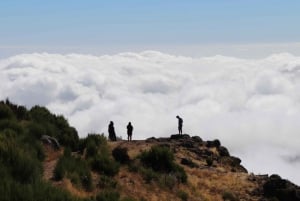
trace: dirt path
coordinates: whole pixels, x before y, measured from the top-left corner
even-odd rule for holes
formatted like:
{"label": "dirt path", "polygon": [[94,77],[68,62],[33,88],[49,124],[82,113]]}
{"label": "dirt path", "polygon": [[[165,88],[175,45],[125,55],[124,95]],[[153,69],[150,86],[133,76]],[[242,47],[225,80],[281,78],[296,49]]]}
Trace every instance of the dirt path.
{"label": "dirt path", "polygon": [[47,180],[51,180],[53,176],[53,172],[56,166],[58,160],[60,156],[63,152],[63,150],[56,150],[51,147],[51,146],[46,145],[44,146],[45,152],[46,157],[43,163],[43,179]]}

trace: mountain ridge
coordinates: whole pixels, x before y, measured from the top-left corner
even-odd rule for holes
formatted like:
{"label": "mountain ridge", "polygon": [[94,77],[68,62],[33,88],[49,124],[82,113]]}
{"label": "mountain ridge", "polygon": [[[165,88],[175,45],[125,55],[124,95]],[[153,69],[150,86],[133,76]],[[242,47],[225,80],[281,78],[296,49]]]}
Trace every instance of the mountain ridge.
{"label": "mountain ridge", "polygon": [[70,126],[68,122],[63,116],[51,114],[47,107],[35,106],[29,110],[23,106],[16,105],[7,100],[0,102],[0,176],[3,180],[0,184],[0,200],[61,200],[96,201],[161,201],[165,200],[192,201],[220,201],[225,200],[234,201],[238,200],[255,201],[300,201],[300,187],[277,175],[256,175],[249,173],[246,168],[241,165],[241,159],[231,155],[226,147],[218,139],[206,141],[202,140],[200,136],[195,136],[174,134],[169,137],[157,138],[153,137],[143,140],[125,141],[127,140],[110,141],[102,134],[90,134],[85,138],[79,138],[76,129]]}

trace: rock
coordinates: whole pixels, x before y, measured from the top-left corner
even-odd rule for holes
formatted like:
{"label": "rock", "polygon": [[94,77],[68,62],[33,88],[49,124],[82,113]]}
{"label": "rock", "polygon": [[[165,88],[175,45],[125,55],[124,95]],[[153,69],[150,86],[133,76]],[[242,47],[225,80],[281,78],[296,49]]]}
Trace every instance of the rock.
{"label": "rock", "polygon": [[199,167],[198,165],[193,162],[194,161],[184,158],[181,159],[181,164],[188,166],[192,168]]}
{"label": "rock", "polygon": [[230,156],[229,151],[227,150],[228,149],[222,146],[220,146],[219,148],[218,146],[218,151],[221,157],[228,156]]}
{"label": "rock", "polygon": [[207,141],[206,144],[207,147],[209,148],[216,147],[217,148],[221,146],[221,145],[220,141],[216,139],[216,140],[211,141]]}
{"label": "rock", "polygon": [[197,144],[194,144],[196,143],[190,140],[187,140],[183,141],[180,145],[180,146],[188,148],[192,148],[197,147]]}
{"label": "rock", "polygon": [[145,140],[147,143],[158,142],[158,138],[157,140],[155,137],[152,137],[148,138]]}
{"label": "rock", "polygon": [[277,175],[271,175],[269,179],[267,180],[263,186],[264,194],[267,197],[275,197],[281,201],[300,201],[300,188],[294,185],[290,182],[284,179]]}
{"label": "rock", "polygon": [[60,149],[60,145],[57,139],[53,137],[47,135],[43,135],[41,138],[41,140],[43,143],[51,145],[52,147],[56,149]]}
{"label": "rock", "polygon": [[201,138],[198,136],[195,136],[191,137],[194,142],[202,143],[203,142],[202,138]]}
{"label": "rock", "polygon": [[219,161],[223,164],[229,166],[232,172],[241,172],[246,173],[248,172],[246,168],[244,168],[241,164],[240,166],[241,160],[239,158],[231,156],[227,156],[219,158]]}
{"label": "rock", "polygon": [[188,139],[191,137],[187,134],[181,134],[183,135],[178,134],[174,134],[170,136],[171,141],[172,140],[184,139]]}

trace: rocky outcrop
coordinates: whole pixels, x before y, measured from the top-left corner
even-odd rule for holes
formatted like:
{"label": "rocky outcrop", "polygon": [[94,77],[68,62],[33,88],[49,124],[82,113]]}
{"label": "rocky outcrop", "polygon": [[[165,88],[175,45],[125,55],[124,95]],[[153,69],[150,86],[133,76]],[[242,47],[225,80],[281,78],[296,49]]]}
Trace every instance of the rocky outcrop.
{"label": "rocky outcrop", "polygon": [[300,188],[296,186],[287,180],[281,178],[280,176],[276,175],[271,175],[268,179],[263,186],[264,196],[272,198],[273,197],[277,198],[280,201],[300,201]]}
{"label": "rocky outcrop", "polygon": [[43,135],[41,138],[41,141],[45,144],[47,144],[51,146],[56,149],[60,149],[60,145],[57,139],[53,137],[47,135]]}

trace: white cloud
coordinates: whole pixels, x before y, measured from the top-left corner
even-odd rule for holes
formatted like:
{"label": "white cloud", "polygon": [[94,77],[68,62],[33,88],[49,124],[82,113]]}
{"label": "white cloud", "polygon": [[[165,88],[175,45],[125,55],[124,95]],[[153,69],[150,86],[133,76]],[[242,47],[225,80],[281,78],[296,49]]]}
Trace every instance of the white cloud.
{"label": "white cloud", "polygon": [[[153,51],[147,51],[139,53],[126,53],[98,56],[74,54],[63,55],[42,53],[38,54],[23,54],[0,60],[1,79],[0,92],[0,98],[4,99],[8,97],[14,102],[30,107],[36,104],[47,106],[52,112],[65,115],[71,124],[77,128],[81,136],[85,136],[88,132],[107,133],[108,122],[114,120],[117,134],[126,138],[126,125],[130,120],[135,128],[133,137],[138,140],[153,136],[167,136],[177,132],[177,126],[176,115],[181,115],[184,120],[184,131],[193,135],[199,135],[205,139],[219,138],[232,152],[241,157],[250,170],[263,173],[268,172],[276,172],[300,184],[300,178],[291,177],[298,174],[294,166],[300,166],[298,160],[292,163],[285,159],[298,157],[300,153],[299,121],[300,117],[300,58],[287,53],[272,55],[264,59],[243,59],[220,56],[197,58],[170,55]],[[267,160],[268,164],[260,165]]]}

